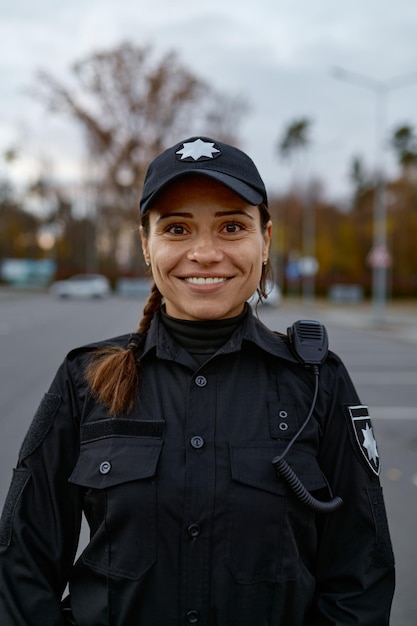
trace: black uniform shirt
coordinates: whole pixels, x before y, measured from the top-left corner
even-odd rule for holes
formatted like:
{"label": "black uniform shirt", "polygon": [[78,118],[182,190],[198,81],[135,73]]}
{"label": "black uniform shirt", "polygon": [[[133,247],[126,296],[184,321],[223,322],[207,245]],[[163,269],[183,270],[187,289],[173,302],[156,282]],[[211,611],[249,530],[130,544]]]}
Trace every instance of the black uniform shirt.
{"label": "black uniform shirt", "polygon": [[[333,514],[317,515],[300,502],[276,474],[271,460],[282,452],[308,415],[314,391],[314,373],[293,358],[285,338],[268,331],[250,312],[228,341],[202,366],[172,337],[156,315],[141,360],[141,384],[136,404],[131,414],[114,418],[90,396],[82,371],[95,345],[75,350],[68,355],[40,406],[23,445],[0,525],[0,622],[2,626],[62,626],[60,600],[69,579],[73,615],[78,626],[290,626],[387,626],[394,584],[392,553],[378,473],[379,459],[370,421],[339,358],[331,353],[321,369],[319,393],[313,417],[287,455],[287,461],[310,492],[326,500],[331,492],[343,497],[344,505]],[[89,521],[92,538],[74,565],[82,510]],[[127,346],[128,335],[101,343]]]}

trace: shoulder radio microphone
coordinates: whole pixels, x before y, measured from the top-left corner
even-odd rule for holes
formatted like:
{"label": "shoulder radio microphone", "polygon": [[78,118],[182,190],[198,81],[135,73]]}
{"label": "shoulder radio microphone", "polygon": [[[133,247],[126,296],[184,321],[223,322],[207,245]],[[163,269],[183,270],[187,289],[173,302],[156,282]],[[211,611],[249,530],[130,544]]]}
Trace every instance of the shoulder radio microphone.
{"label": "shoulder radio microphone", "polygon": [[343,504],[343,500],[337,496],[333,497],[330,501],[324,502],[317,499],[309,492],[286,461],[285,458],[294,443],[301,434],[311,419],[316,403],[318,394],[319,366],[323,364],[328,354],[328,336],[325,326],[318,321],[310,320],[298,320],[288,329],[287,333],[291,350],[297,359],[307,367],[312,367],[315,375],[315,389],[311,406],[307,417],[282,454],[276,457],[272,461],[278,477],[282,478],[303,504],[318,513],[327,513],[335,511]]}

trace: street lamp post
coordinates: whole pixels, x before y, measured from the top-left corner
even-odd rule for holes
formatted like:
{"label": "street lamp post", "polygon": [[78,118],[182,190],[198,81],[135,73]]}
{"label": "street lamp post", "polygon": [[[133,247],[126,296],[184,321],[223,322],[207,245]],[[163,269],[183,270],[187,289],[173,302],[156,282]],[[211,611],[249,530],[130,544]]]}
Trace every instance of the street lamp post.
{"label": "street lamp post", "polygon": [[374,197],[374,222],[373,247],[371,255],[372,275],[372,295],[375,323],[380,324],[384,322],[387,286],[387,269],[390,263],[387,248],[386,225],[386,187],[384,167],[384,154],[386,119],[386,109],[387,95],[391,91],[417,82],[417,73],[398,76],[385,81],[380,81],[368,76],[353,72],[347,71],[341,68],[334,68],[333,77],[343,81],[352,83],[372,91],[376,98],[375,124],[376,144],[376,185]]}

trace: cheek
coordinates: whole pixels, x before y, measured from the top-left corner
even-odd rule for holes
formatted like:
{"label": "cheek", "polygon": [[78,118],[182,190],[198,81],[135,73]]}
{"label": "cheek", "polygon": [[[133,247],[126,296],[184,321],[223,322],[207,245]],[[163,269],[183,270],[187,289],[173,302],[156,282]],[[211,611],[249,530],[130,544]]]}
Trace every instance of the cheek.
{"label": "cheek", "polygon": [[153,274],[156,275],[165,276],[168,272],[174,268],[177,262],[178,252],[177,250],[173,250],[171,246],[167,246],[162,242],[158,242],[156,245],[149,244],[149,253]]}
{"label": "cheek", "polygon": [[257,240],[256,242],[252,242],[251,246],[241,250],[241,258],[252,264],[257,270],[259,266],[261,266],[264,259],[265,252],[265,248],[263,240]]}

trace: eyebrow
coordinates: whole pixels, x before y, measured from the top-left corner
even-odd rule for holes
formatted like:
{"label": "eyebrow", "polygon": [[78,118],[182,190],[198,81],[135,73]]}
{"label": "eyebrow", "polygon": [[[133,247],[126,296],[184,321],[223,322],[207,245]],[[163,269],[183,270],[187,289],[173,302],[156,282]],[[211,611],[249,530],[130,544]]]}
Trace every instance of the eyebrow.
{"label": "eyebrow", "polygon": [[217,217],[229,216],[236,215],[243,215],[253,220],[256,219],[252,215],[243,210],[231,210],[233,211],[228,211],[218,212],[214,215]]}
{"label": "eyebrow", "polygon": [[162,221],[160,220],[168,219],[172,217],[177,217],[188,218],[193,217],[191,213],[181,212],[171,212],[173,213],[168,213],[161,215],[157,218],[157,222]]}
{"label": "eyebrow", "polygon": [[[255,217],[243,210],[232,210],[230,211],[221,211],[215,213],[215,217],[221,217],[237,215],[242,215],[247,217],[254,221]],[[173,217],[192,218],[195,216],[191,213],[187,212],[173,212],[158,216],[157,222],[162,220],[171,218]]]}

